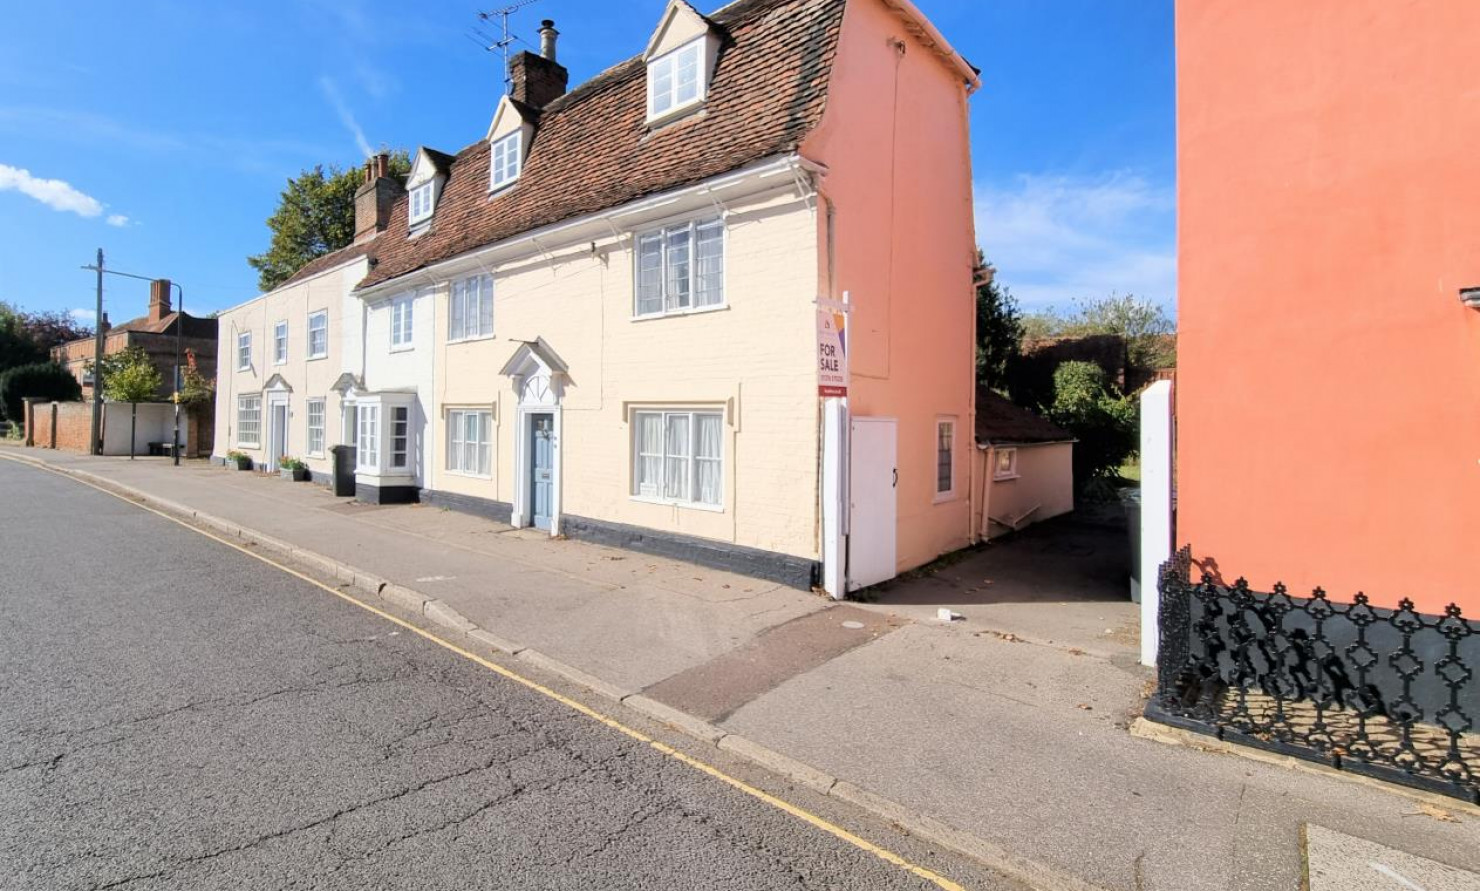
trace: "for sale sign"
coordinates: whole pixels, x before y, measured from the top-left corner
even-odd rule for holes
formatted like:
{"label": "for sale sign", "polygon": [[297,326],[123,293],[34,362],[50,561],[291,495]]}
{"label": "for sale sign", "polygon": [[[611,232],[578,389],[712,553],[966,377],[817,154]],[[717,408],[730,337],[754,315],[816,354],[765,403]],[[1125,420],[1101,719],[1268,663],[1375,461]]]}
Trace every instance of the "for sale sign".
{"label": "for sale sign", "polygon": [[825,397],[846,397],[848,388],[848,361],[846,327],[847,315],[842,309],[819,306],[817,313],[817,339],[818,349],[819,395]]}

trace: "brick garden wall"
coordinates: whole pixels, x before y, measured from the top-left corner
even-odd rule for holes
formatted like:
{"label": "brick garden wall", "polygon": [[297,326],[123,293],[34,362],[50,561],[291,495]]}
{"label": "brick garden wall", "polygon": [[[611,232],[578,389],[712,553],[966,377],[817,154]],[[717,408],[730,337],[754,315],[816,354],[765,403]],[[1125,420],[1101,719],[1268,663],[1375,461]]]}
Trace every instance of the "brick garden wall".
{"label": "brick garden wall", "polygon": [[91,404],[83,402],[54,403],[50,402],[28,402],[26,408],[27,443],[36,447],[48,448],[81,453],[89,453],[89,440],[91,425]]}

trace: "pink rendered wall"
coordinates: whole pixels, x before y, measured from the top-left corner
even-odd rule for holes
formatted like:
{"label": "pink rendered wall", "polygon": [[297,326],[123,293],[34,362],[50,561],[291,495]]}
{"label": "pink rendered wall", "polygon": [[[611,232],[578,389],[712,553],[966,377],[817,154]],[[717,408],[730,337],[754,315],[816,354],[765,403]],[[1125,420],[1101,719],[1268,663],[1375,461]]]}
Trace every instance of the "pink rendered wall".
{"label": "pink rendered wall", "polygon": [[[802,155],[827,166],[822,188],[835,213],[833,297],[848,291],[854,306],[849,323],[852,415],[897,418],[898,480],[897,568],[902,572],[969,543],[972,406],[974,365],[973,228],[966,84],[941,57],[910,35],[903,20],[879,0],[850,0],[845,14],[824,119],[802,147]],[[937,501],[935,487],[937,416],[955,417],[955,496]]]}
{"label": "pink rendered wall", "polygon": [[1405,596],[1431,614],[1452,601],[1480,615],[1474,568],[1480,535],[1480,314],[1461,305],[1457,291],[1480,282],[1480,91],[1474,43],[1480,31],[1480,3],[1451,0],[1180,0],[1177,10],[1180,265],[1177,476],[1179,544],[1190,544],[1200,564],[1263,589],[1282,579],[1299,595],[1320,584],[1341,600],[1361,590],[1388,606]]}

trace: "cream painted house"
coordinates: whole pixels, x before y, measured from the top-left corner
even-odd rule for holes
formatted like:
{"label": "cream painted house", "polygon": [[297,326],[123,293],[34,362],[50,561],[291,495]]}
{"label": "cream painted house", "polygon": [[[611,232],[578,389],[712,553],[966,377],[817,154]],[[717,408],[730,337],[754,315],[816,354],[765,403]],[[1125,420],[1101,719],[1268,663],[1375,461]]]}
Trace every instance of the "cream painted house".
{"label": "cream painted house", "polygon": [[283,456],[303,459],[320,482],[329,478],[331,446],[346,441],[354,420],[345,418],[337,386],[348,370],[360,367],[361,304],[352,294],[353,287],[369,270],[364,248],[349,248],[311,262],[277,289],[218,314],[221,347],[218,355],[214,458],[221,459],[231,451],[247,454],[257,466],[274,469]]}
{"label": "cream painted house", "polygon": [[[496,103],[480,139],[453,155],[422,148],[404,184],[371,167],[357,206],[362,271],[342,312],[360,326],[361,348],[342,365],[345,385],[334,397],[355,407],[361,497],[379,501],[413,498],[559,534],[660,553],[836,594],[875,583],[977,540],[979,513],[973,510],[974,242],[967,110],[978,75],[908,0],[738,0],[708,17],[672,0],[641,53],[568,92],[552,23],[545,22],[541,54],[522,53],[511,62],[512,92]],[[819,319],[843,320],[841,389],[820,396]]]}

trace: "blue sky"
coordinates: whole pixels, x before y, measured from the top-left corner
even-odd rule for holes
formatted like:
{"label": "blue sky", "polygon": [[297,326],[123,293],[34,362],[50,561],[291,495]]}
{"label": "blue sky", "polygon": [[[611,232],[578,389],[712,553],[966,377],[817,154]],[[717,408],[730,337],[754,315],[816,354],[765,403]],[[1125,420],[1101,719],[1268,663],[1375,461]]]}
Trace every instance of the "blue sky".
{"label": "blue sky", "polygon": [[[499,61],[470,40],[476,12],[509,0],[432,0],[411,4],[364,0],[269,0],[227,4],[174,0],[14,4],[0,37],[0,300],[40,311],[91,308],[93,278],[79,268],[102,246],[112,268],[180,281],[192,311],[218,309],[256,296],[256,275],[244,258],[267,247],[266,220],[286,179],[318,162],[357,164],[364,145],[456,150],[481,137],[503,87]],[[983,72],[984,87],[972,101],[973,165],[979,241],[1025,308],[1066,307],[1077,297],[1132,292],[1171,306],[1175,302],[1174,114],[1172,0],[915,0],[953,44]],[[515,32],[535,43],[539,18],[554,18],[561,33],[560,56],[575,84],[642,49],[665,0],[539,0],[511,18]],[[112,278],[104,295],[115,322],[143,313],[148,284]]]}

